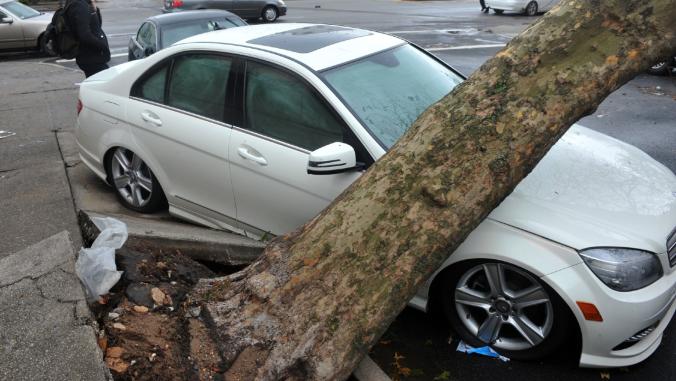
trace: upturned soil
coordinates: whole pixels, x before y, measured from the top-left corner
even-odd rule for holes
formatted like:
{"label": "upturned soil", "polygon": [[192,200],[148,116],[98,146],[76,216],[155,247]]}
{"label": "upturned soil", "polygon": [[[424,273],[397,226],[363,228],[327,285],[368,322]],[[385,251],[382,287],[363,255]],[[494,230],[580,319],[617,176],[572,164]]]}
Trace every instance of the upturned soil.
{"label": "upturned soil", "polygon": [[225,376],[218,351],[208,333],[208,329],[199,309],[186,305],[186,295],[200,278],[210,278],[234,272],[239,269],[215,265],[208,267],[191,259],[179,251],[171,252],[154,251],[150,249],[132,250],[123,248],[117,251],[116,258],[118,269],[124,271],[122,278],[106,297],[102,298],[92,309],[102,328],[99,337],[99,345],[105,355],[105,360],[115,380],[194,380],[237,379]]}

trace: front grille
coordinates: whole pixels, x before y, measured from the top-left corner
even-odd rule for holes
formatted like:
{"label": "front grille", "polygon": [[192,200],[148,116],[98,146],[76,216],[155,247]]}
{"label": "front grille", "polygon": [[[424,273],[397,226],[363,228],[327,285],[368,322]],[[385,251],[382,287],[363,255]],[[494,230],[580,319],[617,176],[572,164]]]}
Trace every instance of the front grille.
{"label": "front grille", "polygon": [[676,228],[674,228],[674,229],[671,233],[667,239],[667,251],[670,264],[672,267],[676,265]]}

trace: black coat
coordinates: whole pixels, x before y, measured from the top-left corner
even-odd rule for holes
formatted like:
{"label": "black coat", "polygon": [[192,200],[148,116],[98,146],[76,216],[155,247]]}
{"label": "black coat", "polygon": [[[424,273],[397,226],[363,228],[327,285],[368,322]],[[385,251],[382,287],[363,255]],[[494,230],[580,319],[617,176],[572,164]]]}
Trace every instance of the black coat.
{"label": "black coat", "polygon": [[68,0],[66,3],[67,9],[65,14],[69,29],[74,33],[79,42],[78,54],[75,61],[79,64],[107,63],[110,59],[110,52],[107,39],[101,27],[102,22],[99,10],[86,0]]}

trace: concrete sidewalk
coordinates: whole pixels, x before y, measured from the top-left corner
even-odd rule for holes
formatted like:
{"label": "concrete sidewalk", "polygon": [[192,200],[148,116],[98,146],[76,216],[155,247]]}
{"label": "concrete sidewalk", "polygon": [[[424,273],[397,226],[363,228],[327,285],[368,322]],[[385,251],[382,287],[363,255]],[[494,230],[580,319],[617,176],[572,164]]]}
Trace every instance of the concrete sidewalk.
{"label": "concrete sidewalk", "polygon": [[74,128],[77,86],[84,77],[81,72],[25,60],[0,63],[0,147],[0,294],[0,380],[106,380],[110,377],[97,344],[95,324],[85,302],[84,292],[74,271],[75,252],[81,245],[80,233],[62,153],[56,135],[58,131],[70,131]]}

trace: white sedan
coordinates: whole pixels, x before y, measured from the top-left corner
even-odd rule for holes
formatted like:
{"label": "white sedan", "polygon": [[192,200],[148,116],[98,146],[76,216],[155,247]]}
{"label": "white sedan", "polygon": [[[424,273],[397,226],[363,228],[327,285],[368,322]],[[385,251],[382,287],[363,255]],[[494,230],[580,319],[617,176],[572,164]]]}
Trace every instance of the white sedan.
{"label": "white sedan", "polygon": [[[145,59],[116,66],[87,79],[81,86],[76,136],[82,161],[115,189],[120,201],[129,208],[146,213],[167,206],[172,215],[214,228],[227,229],[254,237],[288,232],[316,215],[383,154],[427,107],[436,102],[463,80],[457,72],[421,49],[395,37],[374,32],[335,26],[286,23],[235,28],[191,37]],[[486,218],[409,303],[414,307],[427,311],[433,302],[443,308],[450,323],[463,339],[474,345],[489,344],[511,358],[528,359],[544,356],[577,331],[582,339],[581,365],[595,367],[624,366],[639,362],[655,351],[674,312],[676,292],[676,176],[638,149],[580,126],[573,126],[508,198]]]}
{"label": "white sedan", "polygon": [[559,0],[485,0],[485,4],[497,14],[501,14],[505,11],[509,11],[523,13],[529,16],[534,16],[539,13],[543,13],[549,10],[559,3]]}

